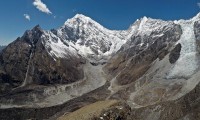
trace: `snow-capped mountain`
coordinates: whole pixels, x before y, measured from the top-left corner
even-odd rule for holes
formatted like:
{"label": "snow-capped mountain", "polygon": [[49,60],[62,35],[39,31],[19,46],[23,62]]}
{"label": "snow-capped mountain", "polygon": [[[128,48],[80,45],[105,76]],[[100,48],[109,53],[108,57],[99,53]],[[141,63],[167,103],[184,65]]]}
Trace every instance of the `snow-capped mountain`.
{"label": "snow-capped mountain", "polygon": [[[199,105],[200,101],[199,86],[200,82],[199,78],[200,66],[199,62],[200,42],[200,13],[188,20],[167,21],[145,17],[139,19],[130,26],[128,30],[111,30],[107,29],[88,17],[78,14],[72,18],[67,20],[61,28],[50,30],[43,30],[39,25],[30,30],[26,31],[23,36],[7,46],[0,55],[0,93],[4,96],[0,97],[0,107],[5,109],[9,108],[12,109],[22,108],[21,113],[16,113],[25,119],[42,117],[44,120],[64,108],[70,111],[100,100],[104,100],[113,99],[125,101],[126,105],[134,109],[125,112],[130,113],[121,117],[126,119],[138,117],[136,119],[146,120],[146,118],[158,120],[167,119],[166,116],[172,119],[181,119],[192,118],[198,115]],[[32,108],[46,108],[41,110],[41,113],[33,114],[29,116],[23,116],[23,111],[33,113]],[[5,111],[0,111],[0,118],[5,119],[4,113],[10,113]],[[122,109],[126,106],[119,107],[118,105],[115,110],[119,108],[119,111],[111,112],[121,116],[117,113]],[[52,114],[46,114],[50,106]],[[6,119],[16,114],[12,112],[11,116],[7,116]],[[191,95],[195,99],[193,100],[189,99]],[[167,113],[174,113],[172,115]]]}
{"label": "snow-capped mountain", "polygon": [[98,60],[96,61],[102,60],[106,60],[110,57],[109,56],[118,51],[122,45],[126,42],[124,31],[115,31],[109,30],[105,28],[90,18],[80,14],[77,14],[76,16],[72,18],[67,20],[64,25],[57,30],[45,31],[43,36],[41,37],[45,40],[43,40],[43,43],[51,56],[62,57],[66,56],[71,53],[65,51],[70,51],[72,54],[77,56],[78,54],[91,59]]}
{"label": "snow-capped mountain", "polygon": [[[44,34],[42,35],[43,43],[46,48],[47,49],[49,54],[53,57],[61,58],[66,57],[69,55],[73,55],[77,56],[80,55],[86,57],[92,61],[103,61],[107,60],[110,56],[118,51],[121,47],[121,46],[125,44],[127,40],[130,40],[133,35],[147,36],[151,34],[156,34],[152,37],[159,37],[163,35],[162,32],[173,27],[174,23],[171,21],[165,21],[153,19],[145,17],[140,20],[138,20],[127,30],[118,31],[114,30],[110,30],[105,28],[98,23],[93,20],[92,19],[81,14],[78,14],[72,18],[67,20],[63,26],[56,30],[54,29],[50,31],[44,31]],[[145,42],[148,42],[146,41],[141,41],[140,45],[141,45]],[[157,33],[160,31],[162,33]]]}

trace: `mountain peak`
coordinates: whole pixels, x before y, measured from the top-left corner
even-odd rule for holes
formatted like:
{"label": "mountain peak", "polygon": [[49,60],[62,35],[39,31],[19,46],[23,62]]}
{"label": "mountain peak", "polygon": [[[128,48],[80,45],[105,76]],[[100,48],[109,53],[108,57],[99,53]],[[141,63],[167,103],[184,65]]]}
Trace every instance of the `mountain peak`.
{"label": "mountain peak", "polygon": [[82,14],[77,14],[72,18],[68,19],[65,23],[65,25],[73,24],[77,22],[80,23],[90,23],[88,22],[93,23],[97,23],[89,17],[86,16]]}
{"label": "mountain peak", "polygon": [[88,17],[82,14],[76,14],[73,18],[85,19],[89,19],[87,18],[92,19]]}
{"label": "mountain peak", "polygon": [[192,20],[199,20],[200,18],[200,11],[197,15],[192,18]]}
{"label": "mountain peak", "polygon": [[43,31],[39,24],[37,25],[30,30],[27,31],[29,31],[36,32],[34,33],[39,32],[41,33]]}
{"label": "mountain peak", "polygon": [[141,20],[147,21],[148,19],[148,17],[144,16]]}

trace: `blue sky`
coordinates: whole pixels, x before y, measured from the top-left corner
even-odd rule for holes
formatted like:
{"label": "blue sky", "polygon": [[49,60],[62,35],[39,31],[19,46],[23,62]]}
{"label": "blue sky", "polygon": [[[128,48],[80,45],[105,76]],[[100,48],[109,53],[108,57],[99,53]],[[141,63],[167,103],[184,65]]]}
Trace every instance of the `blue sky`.
{"label": "blue sky", "polygon": [[200,3],[198,7],[199,0],[0,0],[0,44],[7,44],[11,42],[23,34],[25,30],[33,28],[35,25],[39,24],[44,29],[48,29],[57,28],[63,25],[65,21],[69,18],[73,17],[75,14],[80,13],[90,17],[104,26],[110,29],[121,29],[119,30],[127,29],[135,20],[144,16],[155,18],[158,18],[166,20],[187,19],[192,17],[196,15],[200,10]]}

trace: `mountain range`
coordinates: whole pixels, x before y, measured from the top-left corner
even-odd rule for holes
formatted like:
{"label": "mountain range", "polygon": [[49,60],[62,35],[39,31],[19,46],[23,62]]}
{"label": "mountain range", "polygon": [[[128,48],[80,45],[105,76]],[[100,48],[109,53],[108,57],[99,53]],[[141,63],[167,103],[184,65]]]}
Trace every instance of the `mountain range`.
{"label": "mountain range", "polygon": [[44,30],[38,25],[32,29],[25,31],[24,35],[8,45],[0,54],[0,119],[7,119],[17,118],[22,119],[68,119],[73,120],[77,119],[84,120],[92,119],[107,120],[111,119],[120,120],[187,120],[195,120],[200,119],[200,82],[199,77],[200,27],[200,13],[188,20],[165,21],[160,19],[154,19],[146,17],[137,20],[126,30],[110,30],[102,26],[90,18],[81,14],[77,14],[73,18],[69,19],[59,29]]}

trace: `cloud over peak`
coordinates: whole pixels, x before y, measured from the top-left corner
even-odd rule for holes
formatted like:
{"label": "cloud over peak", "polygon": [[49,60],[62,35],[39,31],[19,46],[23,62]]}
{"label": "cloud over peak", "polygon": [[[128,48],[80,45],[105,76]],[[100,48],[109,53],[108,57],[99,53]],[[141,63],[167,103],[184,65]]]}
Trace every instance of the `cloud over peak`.
{"label": "cloud over peak", "polygon": [[40,0],[34,0],[33,4],[36,8],[42,12],[46,13],[47,14],[52,14],[52,13],[48,8],[46,4],[45,4]]}
{"label": "cloud over peak", "polygon": [[26,18],[29,22],[31,20],[30,15],[26,14],[24,14],[25,20]]}

